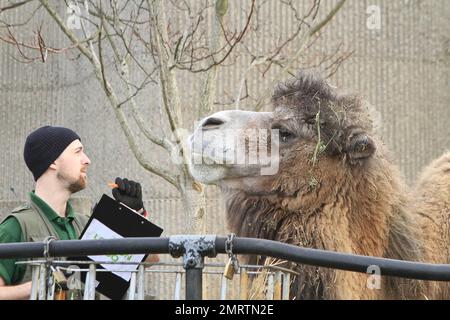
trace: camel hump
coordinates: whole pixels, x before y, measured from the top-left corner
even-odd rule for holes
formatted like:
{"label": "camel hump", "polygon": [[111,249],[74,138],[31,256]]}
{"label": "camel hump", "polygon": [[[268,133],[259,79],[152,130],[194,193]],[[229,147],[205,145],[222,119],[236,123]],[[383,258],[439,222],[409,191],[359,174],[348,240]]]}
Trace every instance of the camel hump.
{"label": "camel hump", "polygon": [[442,173],[450,174],[450,151],[447,151],[447,152],[437,159],[432,163],[432,166]]}
{"label": "camel hump", "polygon": [[423,169],[421,173],[417,182],[416,187],[419,191],[422,188],[442,188],[449,187],[447,190],[450,190],[450,150],[433,161],[427,166]]}

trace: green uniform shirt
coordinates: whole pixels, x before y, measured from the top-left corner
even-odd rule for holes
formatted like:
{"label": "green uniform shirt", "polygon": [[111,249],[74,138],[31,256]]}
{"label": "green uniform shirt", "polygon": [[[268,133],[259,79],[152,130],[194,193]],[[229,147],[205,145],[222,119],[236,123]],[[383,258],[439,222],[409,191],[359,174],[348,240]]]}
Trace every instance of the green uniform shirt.
{"label": "green uniform shirt", "polygon": [[[33,192],[30,192],[30,200],[41,209],[54,228],[60,240],[72,240],[78,238],[72,224],[74,217],[74,213],[70,203],[67,203],[65,218],[59,216],[45,201],[40,198]],[[26,266],[22,264],[18,265],[15,264],[18,259],[0,259],[0,275],[7,285],[18,283],[21,281],[25,273]],[[0,243],[22,242],[22,230],[16,218],[10,217],[0,224]]]}

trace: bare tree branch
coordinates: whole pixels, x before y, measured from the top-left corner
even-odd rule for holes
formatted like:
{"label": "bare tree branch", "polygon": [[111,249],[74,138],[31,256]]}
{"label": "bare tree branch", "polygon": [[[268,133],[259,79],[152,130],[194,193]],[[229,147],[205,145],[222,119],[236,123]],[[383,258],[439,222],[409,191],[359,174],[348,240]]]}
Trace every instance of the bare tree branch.
{"label": "bare tree branch", "polygon": [[345,4],[346,0],[341,0],[328,14],[322,21],[318,23],[310,30],[309,35],[311,36],[313,35],[322,29],[325,25],[329,23],[336,14],[342,7]]}
{"label": "bare tree branch", "polygon": [[[44,38],[42,34],[42,25],[36,32],[36,37],[35,44],[29,44],[19,41],[13,33],[9,27],[6,27],[7,31],[6,37],[0,36],[0,41],[16,46],[18,52],[22,58],[29,62],[40,60],[45,63],[48,54],[59,54],[68,52],[68,51],[77,47],[78,43],[65,48],[60,48],[48,47],[45,42]],[[30,49],[34,51],[39,51],[39,57],[31,57],[26,54],[22,49]],[[88,41],[92,40],[92,38],[83,41],[78,44],[86,43]]]}
{"label": "bare tree branch", "polygon": [[[225,48],[220,49],[214,53],[208,54],[207,56],[201,57],[194,59],[191,56],[190,67],[185,67],[180,62],[173,66],[183,70],[187,70],[193,73],[199,73],[207,71],[212,68],[216,66],[220,65],[228,58],[235,48],[241,41],[248,29],[253,13],[254,13],[255,3],[256,0],[252,0],[252,3],[248,17],[247,17],[245,25],[242,31],[236,38],[233,42],[225,37],[230,48],[226,52],[217,62],[214,56]],[[198,62],[203,60],[212,59],[214,62],[205,67],[196,69],[192,68],[192,62]],[[220,23],[222,30],[225,35],[225,31],[222,23]]]}
{"label": "bare tree branch", "polygon": [[260,111],[264,105],[264,102],[267,101],[270,96],[271,89],[279,82],[290,69],[294,62],[298,60],[304,49],[307,43],[307,39],[311,37],[327,24],[336,14],[342,7],[346,0],[341,0],[327,15],[325,19],[316,24],[312,27],[308,28],[306,32],[303,33],[299,40],[300,45],[296,52],[291,56],[289,60],[282,69],[272,80],[270,84],[270,90],[267,90],[259,100],[259,101],[255,107],[255,111]]}
{"label": "bare tree branch", "polygon": [[103,61],[102,47],[101,42],[103,26],[103,18],[99,29],[98,36],[98,47],[99,61],[101,74],[102,76],[103,86],[105,90],[106,95],[109,97],[112,93],[107,85],[107,82],[105,74],[105,69]]}
{"label": "bare tree branch", "polygon": [[[155,27],[154,38],[160,70],[160,79],[165,109],[168,116],[172,132],[176,132],[177,129],[182,127],[182,120],[177,81],[174,71],[169,68],[173,63],[172,58],[165,49],[164,43],[168,43],[167,25],[164,7],[164,1],[158,0],[147,0],[149,11],[150,9],[150,18],[153,22]],[[180,142],[178,138],[176,142]]]}
{"label": "bare tree branch", "polygon": [[[198,112],[197,113],[199,119],[206,115],[210,113],[213,106],[213,102],[216,91],[216,85],[218,70],[218,65],[215,66],[213,56],[211,55],[210,59],[210,63],[212,66],[206,73],[203,84],[199,99],[200,99]],[[210,50],[211,54],[215,51],[220,47],[222,38],[220,33],[221,29],[220,26],[222,25],[225,12],[218,15],[217,8],[213,15],[212,22],[212,33],[210,41]],[[228,8],[228,4],[227,0],[222,0],[222,1]]]}
{"label": "bare tree branch", "polygon": [[65,26],[62,20],[53,8],[48,4],[48,0],[40,0],[43,5],[61,29],[69,38],[74,43],[78,43],[77,47],[83,55],[85,55],[94,67],[95,74],[104,89],[108,99],[123,130],[133,153],[140,164],[147,170],[163,178],[177,188],[179,188],[177,177],[171,173],[166,169],[164,169],[155,164],[151,163],[145,159],[142,153],[139,149],[137,143],[126,118],[122,110],[118,106],[119,102],[110,84],[103,75],[102,70],[101,63],[95,54],[92,45],[90,47],[91,51],[79,44],[80,42],[72,31]]}
{"label": "bare tree branch", "polygon": [[42,6],[40,3],[33,11],[30,15],[30,16],[26,18],[23,22],[15,23],[12,24],[0,19],[0,28],[19,27],[27,25],[35,15]]}
{"label": "bare tree branch", "polygon": [[35,0],[24,0],[26,1],[17,2],[19,3],[14,3],[10,5],[4,7],[0,7],[0,14],[8,10],[15,9],[21,6],[25,5],[30,2]]}
{"label": "bare tree branch", "polygon": [[[126,58],[121,58],[119,51],[112,38],[108,35],[107,37],[117,59],[118,59],[121,70],[119,73],[124,81],[127,87],[128,93],[128,98],[124,101],[129,101],[132,107],[132,113],[135,120],[141,130],[148,139],[154,143],[164,148],[171,153],[174,149],[174,147],[168,139],[164,139],[157,136],[145,123],[143,119],[138,110],[134,97],[142,88],[138,88],[134,94],[132,91],[129,70],[129,66]],[[106,25],[104,25],[107,34],[109,34],[108,30]],[[124,103],[123,101],[119,106]]]}
{"label": "bare tree branch", "polygon": [[48,0],[39,0],[44,7],[63,32],[86,58],[93,64],[94,64],[94,58],[90,51],[85,47],[83,46],[81,41],[77,39],[74,33],[69,29],[65,26],[62,20],[53,8],[52,9],[48,3]]}

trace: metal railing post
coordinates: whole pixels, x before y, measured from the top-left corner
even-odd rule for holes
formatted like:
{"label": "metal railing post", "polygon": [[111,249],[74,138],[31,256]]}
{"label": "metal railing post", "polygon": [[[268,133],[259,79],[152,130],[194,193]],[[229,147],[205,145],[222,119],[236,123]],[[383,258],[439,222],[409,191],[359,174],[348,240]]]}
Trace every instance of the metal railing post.
{"label": "metal railing post", "polygon": [[35,300],[37,299],[38,287],[39,274],[40,266],[38,265],[32,265],[32,285],[30,297],[30,300]]}
{"label": "metal railing post", "polygon": [[136,272],[132,272],[131,274],[130,285],[128,291],[128,300],[133,300],[135,299],[136,287]]}
{"label": "metal railing post", "polygon": [[273,273],[269,271],[268,274],[266,298],[268,300],[273,300],[274,298],[274,277]]}
{"label": "metal railing post", "polygon": [[47,295],[47,300],[54,300],[55,286],[56,282],[52,274],[49,274],[48,278]]}
{"label": "metal railing post", "polygon": [[181,292],[181,278],[182,276],[181,272],[177,272],[176,274],[175,287],[174,300],[180,300]]}
{"label": "metal railing post", "polygon": [[281,271],[276,271],[275,274],[274,292],[273,299],[276,300],[281,300],[282,292],[281,294],[282,284],[282,275]]}
{"label": "metal railing post", "polygon": [[282,298],[284,300],[289,300],[290,290],[290,273],[285,272],[283,275],[283,281]]}
{"label": "metal railing post", "polygon": [[186,269],[186,277],[185,281],[186,291],[186,295],[185,299],[188,300],[202,300],[202,284],[203,268],[189,267],[187,268]]}
{"label": "metal railing post", "polygon": [[221,289],[220,300],[226,300],[227,292],[227,279],[222,274]]}
{"label": "metal railing post", "polygon": [[248,298],[248,287],[249,279],[247,271],[247,268],[243,267],[240,267],[240,299],[243,300],[247,300]]}
{"label": "metal railing post", "polygon": [[39,280],[38,299],[41,300],[45,300],[46,294],[46,289],[47,283],[46,285],[47,277],[47,268],[46,263],[41,263],[39,268]]}
{"label": "metal railing post", "polygon": [[178,257],[183,256],[183,266],[186,271],[186,300],[202,300],[202,281],[204,262],[204,256],[213,257],[217,256],[215,248],[216,242],[216,235],[190,235],[186,236],[180,235],[182,236],[171,236],[169,239],[169,253],[174,257]]}
{"label": "metal railing post", "polygon": [[96,268],[95,264],[89,264],[89,270],[87,276],[86,274],[85,287],[83,300],[95,300],[95,288],[96,272]]}
{"label": "metal railing post", "polygon": [[140,264],[138,269],[137,280],[137,300],[144,300],[145,282],[145,266],[142,264]]}

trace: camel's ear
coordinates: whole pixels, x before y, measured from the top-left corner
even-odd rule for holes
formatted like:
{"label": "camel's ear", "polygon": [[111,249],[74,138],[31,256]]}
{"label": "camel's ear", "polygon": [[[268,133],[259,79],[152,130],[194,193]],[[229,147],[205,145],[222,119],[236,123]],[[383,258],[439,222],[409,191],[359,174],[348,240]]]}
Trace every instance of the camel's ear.
{"label": "camel's ear", "polygon": [[361,133],[350,137],[347,146],[347,154],[349,158],[350,162],[355,162],[359,160],[363,160],[369,158],[375,153],[376,147],[374,142],[367,134]]}

